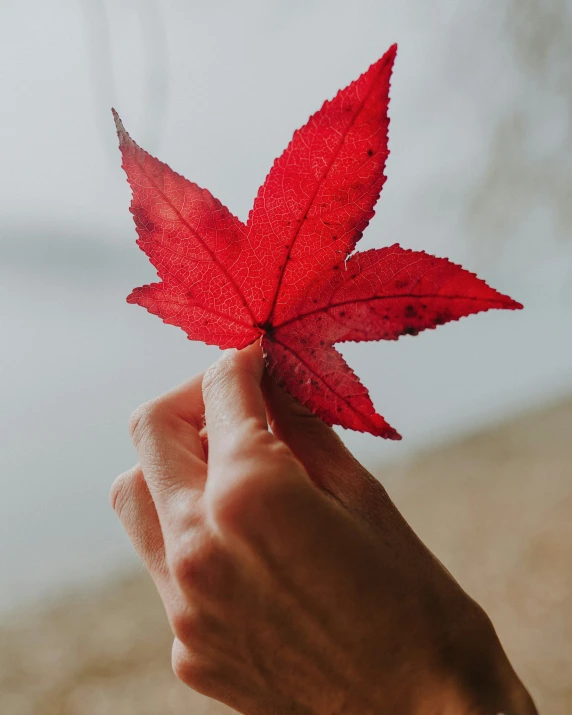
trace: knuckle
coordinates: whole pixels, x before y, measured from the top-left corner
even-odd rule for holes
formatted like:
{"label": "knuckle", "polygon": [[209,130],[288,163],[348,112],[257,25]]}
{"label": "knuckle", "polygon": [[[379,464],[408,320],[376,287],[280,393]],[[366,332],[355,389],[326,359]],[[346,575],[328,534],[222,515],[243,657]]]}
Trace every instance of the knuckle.
{"label": "knuckle", "polygon": [[234,534],[238,531],[237,524],[239,521],[240,505],[235,497],[236,489],[226,489],[212,497],[208,505],[211,519],[219,530],[228,531]]}
{"label": "knuckle", "polygon": [[213,576],[217,567],[217,560],[214,556],[213,547],[205,544],[188,546],[183,543],[179,545],[169,557],[168,562],[170,572],[174,580],[186,591],[202,596],[211,595]]}
{"label": "knuckle", "polygon": [[192,610],[188,606],[179,609],[169,614],[169,619],[172,631],[176,638],[183,644],[188,647],[200,648],[206,641],[206,637],[207,633],[201,619],[196,611]]}
{"label": "knuckle", "polygon": [[168,564],[169,570],[174,580],[181,585],[186,585],[195,569],[195,557],[193,553],[185,552],[179,548],[176,552],[168,557]]}
{"label": "knuckle", "polygon": [[196,654],[175,641],[172,654],[172,669],[177,678],[187,686],[200,693],[206,695],[216,693],[218,680],[216,674],[215,669]]}
{"label": "knuckle", "polygon": [[138,471],[133,469],[119,475],[114,481],[110,489],[110,501],[112,507],[120,518],[133,494],[134,483],[138,475]]}
{"label": "knuckle", "polygon": [[162,421],[164,410],[161,405],[157,400],[151,400],[139,406],[131,415],[129,421],[129,431],[133,440],[136,445],[142,441],[147,434],[156,430],[159,423]]}
{"label": "knuckle", "polygon": [[245,524],[250,521],[249,517],[255,510],[259,498],[258,491],[258,486],[261,480],[258,476],[251,473],[242,465],[236,463],[227,466],[223,484],[211,497],[207,503],[210,512],[210,516],[219,531],[227,532],[231,535],[238,535],[244,531]]}

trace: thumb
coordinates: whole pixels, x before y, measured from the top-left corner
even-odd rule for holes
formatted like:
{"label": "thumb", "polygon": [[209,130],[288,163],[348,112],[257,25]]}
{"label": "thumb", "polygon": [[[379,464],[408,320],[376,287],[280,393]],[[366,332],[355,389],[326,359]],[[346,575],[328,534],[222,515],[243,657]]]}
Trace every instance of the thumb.
{"label": "thumb", "polygon": [[266,371],[262,380],[262,389],[266,405],[269,425],[275,435],[289,447],[297,458],[304,466],[315,484],[345,503],[348,497],[348,481],[356,478],[351,476],[356,470],[356,466],[361,467],[345,446],[334,430],[284,391]]}
{"label": "thumb", "polygon": [[305,468],[315,485],[332,496],[348,510],[386,533],[405,522],[393,504],[382,484],[369,473],[352,455],[332,428],[326,424],[279,387],[275,380],[265,372],[262,379],[262,388],[269,424],[274,434],[288,446]]}

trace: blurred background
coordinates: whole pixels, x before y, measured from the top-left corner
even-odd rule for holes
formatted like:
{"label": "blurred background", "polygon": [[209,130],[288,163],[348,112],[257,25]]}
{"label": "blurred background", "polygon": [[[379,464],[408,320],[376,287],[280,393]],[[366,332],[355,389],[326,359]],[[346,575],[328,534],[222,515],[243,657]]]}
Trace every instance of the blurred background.
{"label": "blurred background", "polygon": [[0,4],[0,480],[0,711],[9,715],[73,715],[103,713],[223,713],[229,710],[192,694],[176,682],[169,669],[169,637],[161,609],[107,501],[111,480],[135,461],[125,424],[134,407],[211,364],[219,350],[187,341],[185,334],[124,301],[131,288],[154,279],[154,271],[138,248],[110,110],[115,106],[135,140],[188,178],[209,189],[243,220],[272,162],[310,113],[368,67],[394,42],[400,43],[392,86],[389,176],[361,249],[397,243],[452,258],[526,305],[524,312],[483,314],[400,342],[343,346],[343,352],[370,390],[378,410],[405,436],[398,444],[346,431],[345,442],[382,480],[419,533],[466,587],[489,611],[510,654],[540,704],[556,715],[572,712],[572,398],[572,0],[442,1],[436,5],[419,0],[241,0],[52,0],[3,0]]}

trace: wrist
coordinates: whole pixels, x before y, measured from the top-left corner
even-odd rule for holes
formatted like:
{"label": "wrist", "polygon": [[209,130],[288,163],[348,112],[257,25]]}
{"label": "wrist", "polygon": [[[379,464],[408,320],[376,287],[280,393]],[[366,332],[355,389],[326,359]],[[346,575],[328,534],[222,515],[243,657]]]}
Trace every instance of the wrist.
{"label": "wrist", "polygon": [[[442,698],[434,704],[439,706],[436,710],[424,705],[419,709],[419,715],[429,715],[435,711],[443,715],[538,715],[533,701],[512,667],[504,651],[491,621],[484,611],[468,597],[467,612],[461,624],[453,622],[451,626],[451,634],[439,651],[437,661],[439,665]],[[433,690],[435,699],[439,697],[437,686]]]}

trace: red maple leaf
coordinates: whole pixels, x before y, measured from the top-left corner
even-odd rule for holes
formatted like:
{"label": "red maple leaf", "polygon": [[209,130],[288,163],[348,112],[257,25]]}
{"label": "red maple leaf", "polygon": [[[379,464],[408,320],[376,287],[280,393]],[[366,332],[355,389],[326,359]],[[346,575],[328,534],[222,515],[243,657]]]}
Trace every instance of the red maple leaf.
{"label": "red maple leaf", "polygon": [[314,114],[276,161],[257,196],[245,225],[208,192],[187,180],[141,149],[130,137],[114,111],[125,171],[133,193],[131,208],[138,234],[138,243],[157,270],[161,281],[135,289],[126,299],[184,330],[191,339],[226,348],[242,348],[260,339],[269,373],[293,396],[326,422],[397,440],[399,435],[375,410],[368,392],[333,345],[346,341],[393,340],[474,313],[495,308],[515,309],[523,307],[464,269],[444,259],[404,249],[400,245],[351,254],[371,218],[385,180],[384,169],[388,153],[388,111],[390,79],[397,46],[392,46],[379,61]]}

